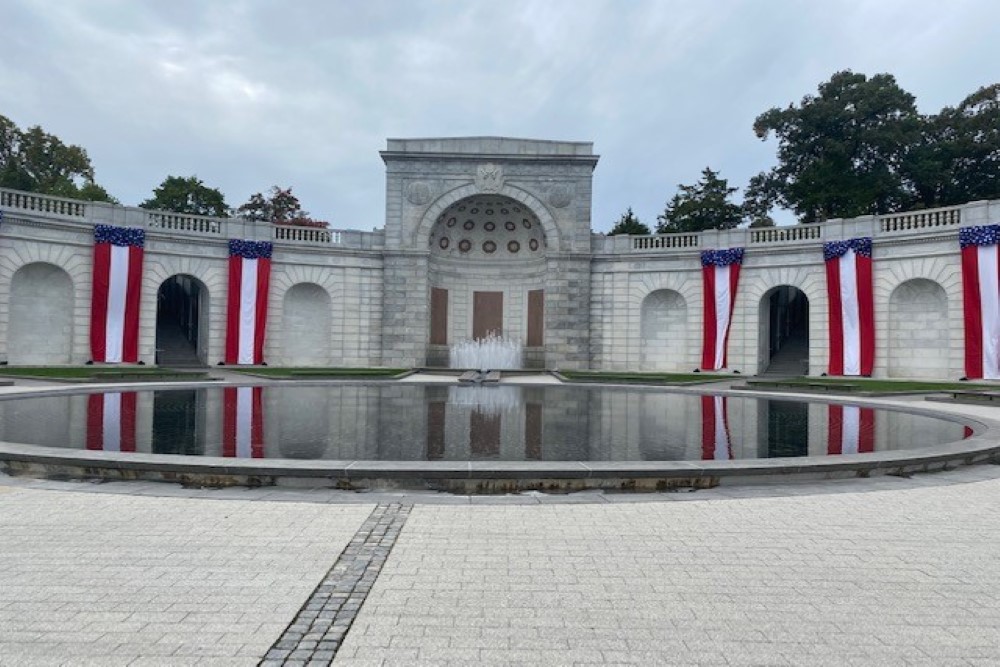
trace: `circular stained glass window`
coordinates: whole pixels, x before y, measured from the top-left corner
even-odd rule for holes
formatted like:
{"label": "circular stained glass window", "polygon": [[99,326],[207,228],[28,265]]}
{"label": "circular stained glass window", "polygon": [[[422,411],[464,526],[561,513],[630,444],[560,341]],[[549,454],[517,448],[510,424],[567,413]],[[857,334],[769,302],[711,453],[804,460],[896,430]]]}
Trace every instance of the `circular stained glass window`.
{"label": "circular stained glass window", "polygon": [[531,251],[537,251],[539,247],[539,243],[537,239],[530,239],[529,243],[529,247]]}
{"label": "circular stained glass window", "polygon": [[532,227],[532,222],[528,219],[526,218],[522,220],[522,225],[527,229],[531,229]]}
{"label": "circular stained glass window", "polygon": [[439,247],[442,249],[447,249],[449,246],[450,242],[448,237],[442,237],[439,241]]}
{"label": "circular stained glass window", "polygon": [[518,241],[514,240],[508,242],[507,247],[508,251],[512,253],[517,253],[520,249],[520,245]]}
{"label": "circular stained glass window", "polygon": [[491,221],[487,221],[484,225],[484,229],[489,232],[491,232],[495,230],[495,223]]}
{"label": "circular stained glass window", "polygon": [[471,251],[471,243],[468,239],[464,239],[459,242],[459,250],[464,253]]}
{"label": "circular stained glass window", "polygon": [[495,252],[497,247],[495,242],[491,241],[492,240],[488,240],[483,243],[482,247],[484,252],[491,254]]}
{"label": "circular stained glass window", "polygon": [[509,231],[515,231],[516,229],[516,225],[512,221],[509,221],[505,222],[505,228]]}
{"label": "circular stained glass window", "polygon": [[463,228],[466,230],[470,230],[474,229],[475,225],[474,221],[470,220],[468,220],[463,223]]}
{"label": "circular stained glass window", "polygon": [[448,227],[454,227],[457,222],[456,218],[453,217],[448,219],[447,224]]}

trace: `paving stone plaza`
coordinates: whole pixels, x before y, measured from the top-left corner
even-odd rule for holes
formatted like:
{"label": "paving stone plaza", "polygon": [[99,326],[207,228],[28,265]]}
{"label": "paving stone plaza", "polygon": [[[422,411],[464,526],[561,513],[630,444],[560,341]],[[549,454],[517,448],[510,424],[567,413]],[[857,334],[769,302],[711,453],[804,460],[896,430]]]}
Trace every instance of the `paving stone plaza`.
{"label": "paving stone plaza", "polygon": [[[422,493],[356,493],[323,489],[267,488],[193,489],[153,482],[94,483],[0,476],[0,665],[181,665],[330,664],[342,665],[595,664],[752,665],[1000,665],[1000,467],[983,465],[926,475],[738,486],[672,493],[474,496]],[[991,407],[955,406],[949,409],[970,416],[990,416]]]}

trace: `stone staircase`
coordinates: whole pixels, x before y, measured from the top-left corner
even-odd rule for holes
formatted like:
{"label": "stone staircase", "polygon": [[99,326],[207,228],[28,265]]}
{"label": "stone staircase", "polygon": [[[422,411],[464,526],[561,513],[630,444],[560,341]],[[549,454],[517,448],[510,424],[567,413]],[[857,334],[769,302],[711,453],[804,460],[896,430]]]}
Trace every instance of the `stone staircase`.
{"label": "stone staircase", "polygon": [[198,358],[195,346],[187,340],[179,324],[171,321],[158,323],[156,336],[157,350],[157,365],[165,367],[188,368],[194,367],[199,368],[205,367]]}
{"label": "stone staircase", "polygon": [[760,376],[773,377],[789,377],[806,375],[809,369],[808,362],[809,353],[808,346],[808,339],[804,337],[792,337],[785,341],[780,350],[772,356],[770,363]]}

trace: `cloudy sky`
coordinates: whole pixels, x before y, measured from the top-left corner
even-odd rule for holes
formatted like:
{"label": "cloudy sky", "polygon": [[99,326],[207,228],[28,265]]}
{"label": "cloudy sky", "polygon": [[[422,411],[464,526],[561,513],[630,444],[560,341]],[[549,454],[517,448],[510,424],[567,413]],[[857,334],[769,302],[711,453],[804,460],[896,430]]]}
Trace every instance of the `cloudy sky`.
{"label": "cloudy sky", "polygon": [[751,130],[754,117],[769,108],[797,102],[838,70],[894,74],[902,87],[915,95],[921,112],[933,112],[1000,78],[1000,3],[995,0],[753,0],[275,0],[271,1],[131,0],[6,0],[0,20],[0,112],[22,127],[34,125],[88,150],[100,183],[127,205],[142,202],[167,175],[196,175],[237,205],[272,185],[292,186],[306,209],[336,228],[370,229],[384,224],[384,168],[378,154],[388,137],[491,135],[592,141],[601,159],[594,175],[593,230],[605,232],[629,205],[651,226],[679,183],[694,183],[707,165],[742,189],[751,175],[773,165],[776,142],[760,142]]}

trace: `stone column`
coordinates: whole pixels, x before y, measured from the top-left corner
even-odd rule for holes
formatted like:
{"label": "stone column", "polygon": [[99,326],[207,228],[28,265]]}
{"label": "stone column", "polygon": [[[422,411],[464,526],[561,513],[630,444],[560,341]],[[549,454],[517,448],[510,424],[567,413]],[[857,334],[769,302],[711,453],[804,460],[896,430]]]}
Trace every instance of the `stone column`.
{"label": "stone column", "polygon": [[386,250],[383,255],[384,261],[383,275],[384,279],[382,325],[382,364],[391,367],[413,367],[425,365],[429,335],[428,252],[423,251]]}
{"label": "stone column", "polygon": [[545,285],[545,335],[546,367],[564,369],[584,369],[589,367],[591,259],[589,254],[549,252],[547,258],[547,275]]}

